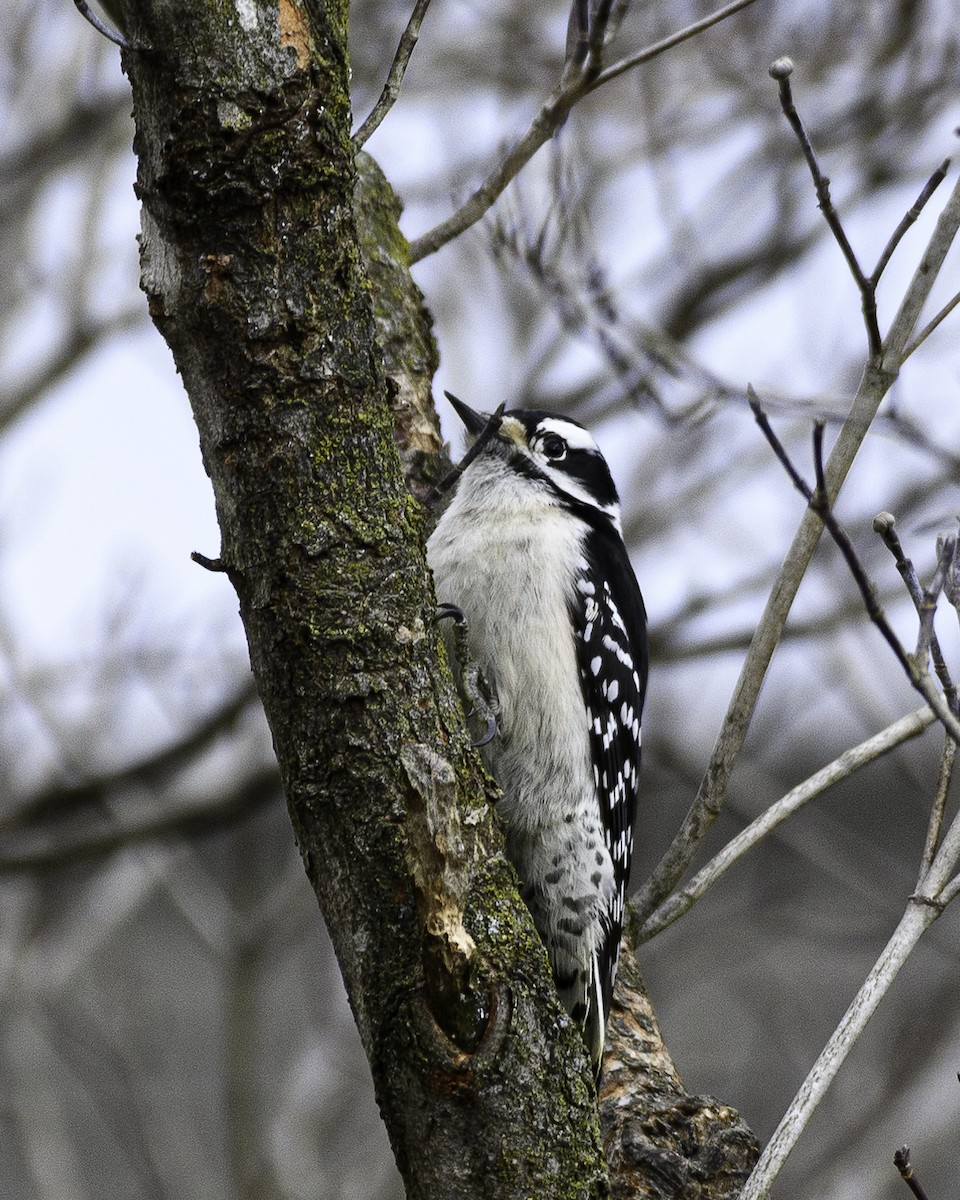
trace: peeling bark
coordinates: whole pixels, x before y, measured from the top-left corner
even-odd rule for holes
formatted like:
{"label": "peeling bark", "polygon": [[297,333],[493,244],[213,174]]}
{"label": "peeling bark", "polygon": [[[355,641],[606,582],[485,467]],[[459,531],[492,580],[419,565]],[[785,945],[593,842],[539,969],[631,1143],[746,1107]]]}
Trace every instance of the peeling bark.
{"label": "peeling bark", "polygon": [[736,1110],[711,1098],[687,1094],[667,1049],[641,979],[633,951],[624,944],[609,1023],[600,1101],[604,1146],[610,1172],[614,1200],[735,1200],[759,1157],[758,1142]]}

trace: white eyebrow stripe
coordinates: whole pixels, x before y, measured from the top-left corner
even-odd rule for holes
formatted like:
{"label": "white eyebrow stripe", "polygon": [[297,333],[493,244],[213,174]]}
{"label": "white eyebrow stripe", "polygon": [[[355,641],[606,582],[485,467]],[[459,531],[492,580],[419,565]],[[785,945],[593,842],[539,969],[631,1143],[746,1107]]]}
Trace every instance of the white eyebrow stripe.
{"label": "white eyebrow stripe", "polygon": [[570,449],[591,451],[599,454],[599,448],[595,440],[589,432],[572,423],[560,418],[544,418],[538,424],[534,436],[539,439],[549,432],[562,437]]}

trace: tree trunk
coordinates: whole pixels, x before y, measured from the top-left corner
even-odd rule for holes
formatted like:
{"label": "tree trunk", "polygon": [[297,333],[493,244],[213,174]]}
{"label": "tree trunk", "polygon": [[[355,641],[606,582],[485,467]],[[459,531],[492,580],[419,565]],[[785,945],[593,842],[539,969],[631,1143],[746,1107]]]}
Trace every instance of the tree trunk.
{"label": "tree trunk", "polygon": [[[542,951],[504,858],[486,781],[467,742],[436,634],[431,587],[422,550],[422,514],[404,484],[356,229],[344,6],[280,0],[279,9],[153,0],[129,12],[129,32],[145,49],[124,55],[134,94],[142,223],[142,277],[153,317],[172,350],[192,403],[222,531],[221,561],[234,585],[301,852],[332,936],[399,1166],[411,1196],[595,1196],[606,1189],[596,1110],[579,1036],[558,1006]],[[403,253],[394,223],[393,253]],[[421,315],[421,345],[430,340]]]}
{"label": "tree trunk", "polygon": [[[422,550],[423,511],[403,482],[421,497],[438,469],[439,438],[428,400],[435,357],[428,320],[409,277],[393,197],[368,160],[358,201],[348,93],[345,4],[320,0],[218,5],[211,0],[125,0],[126,29],[141,48],[123,55],[133,89],[142,219],[142,279],[154,320],[171,347],[193,407],[223,535],[220,562],[237,591],[255,678],[268,717],[296,837],[334,943],[396,1157],[410,1197],[595,1197],[608,1192],[595,1099],[581,1036],[560,1008],[543,950],[517,892],[492,809],[493,790],[469,745],[433,619],[433,593]],[[355,213],[364,217],[367,283]]]}

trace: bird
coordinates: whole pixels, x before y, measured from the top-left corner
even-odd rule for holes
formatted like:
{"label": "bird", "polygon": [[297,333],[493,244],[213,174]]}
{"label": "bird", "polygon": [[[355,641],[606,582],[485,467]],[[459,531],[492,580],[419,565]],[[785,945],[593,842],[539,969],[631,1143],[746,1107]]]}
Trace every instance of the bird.
{"label": "bird", "polygon": [[463,613],[469,654],[480,668],[494,696],[496,731],[479,750],[503,795],[496,808],[504,826],[506,855],[516,870],[523,899],[543,942],[562,1005],[581,1029],[599,1087],[605,1031],[616,976],[637,811],[642,715],[648,669],[645,605],[623,538],[618,494],[607,463],[590,431],[572,418],[540,409],[500,410],[492,417],[447,394],[479,452],[467,455],[453,497],[426,543],[439,604]]}

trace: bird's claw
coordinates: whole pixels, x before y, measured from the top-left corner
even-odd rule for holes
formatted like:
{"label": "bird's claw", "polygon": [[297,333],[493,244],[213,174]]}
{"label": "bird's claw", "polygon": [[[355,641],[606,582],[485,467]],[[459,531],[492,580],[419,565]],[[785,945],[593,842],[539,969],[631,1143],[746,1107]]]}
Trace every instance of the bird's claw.
{"label": "bird's claw", "polygon": [[466,625],[466,619],[462,610],[456,605],[444,602],[437,605],[437,620],[452,619],[457,625],[462,627]]}
{"label": "bird's claw", "polygon": [[488,710],[486,718],[486,729],[482,737],[472,743],[475,748],[481,748],[491,743],[498,731],[498,726],[497,719],[494,713]]}
{"label": "bird's claw", "polygon": [[471,659],[467,639],[467,621],[462,609],[455,604],[444,602],[437,605],[437,620],[450,619],[455,623],[454,641],[459,671],[461,693],[474,705],[467,718],[478,717],[484,719],[485,727],[483,735],[471,743],[474,747],[481,748],[489,744],[499,731],[495,709],[495,700],[491,703],[491,690],[478,664]]}

